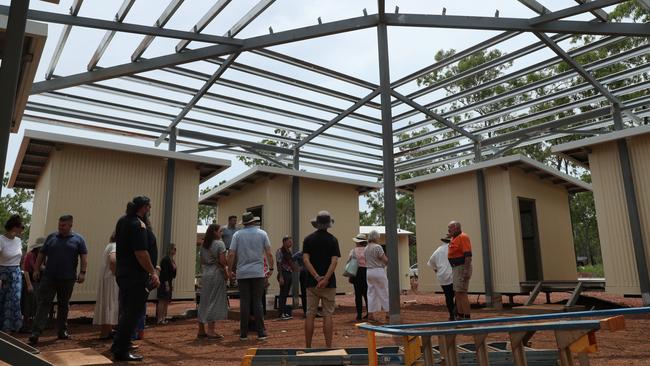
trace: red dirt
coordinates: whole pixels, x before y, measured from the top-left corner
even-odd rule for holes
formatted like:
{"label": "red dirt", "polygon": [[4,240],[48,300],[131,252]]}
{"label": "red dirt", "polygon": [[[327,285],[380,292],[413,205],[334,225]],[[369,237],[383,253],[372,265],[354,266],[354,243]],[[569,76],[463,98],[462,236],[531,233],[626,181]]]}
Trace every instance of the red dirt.
{"label": "red dirt", "polygon": [[[256,342],[254,331],[245,343],[238,340],[238,320],[218,321],[217,331],[225,335],[225,339],[218,341],[196,340],[196,321],[192,319],[175,320],[166,325],[148,327],[145,332],[145,339],[137,342],[140,346],[139,353],[145,356],[144,365],[239,365],[247,348],[293,348],[304,347],[302,310],[295,310],[295,319],[287,321],[267,319],[266,325],[269,337],[266,341]],[[650,365],[650,348],[648,334],[650,327],[650,316],[626,317],[626,330],[617,332],[599,331],[597,335],[599,350],[596,354],[590,355],[591,366]],[[99,329],[79,321],[71,321],[70,330],[73,336],[72,340],[56,341],[54,330],[48,330],[43,334],[39,348],[43,350],[54,350],[90,347],[107,356],[110,343],[97,340]],[[401,312],[404,323],[440,321],[446,320],[446,312],[442,304],[444,300],[442,295],[421,294],[417,295],[403,295]],[[335,324],[334,347],[366,347],[366,335],[354,327],[354,317],[353,296],[337,296],[338,307],[334,317]],[[553,334],[546,332],[536,335],[532,340],[534,348],[554,348]],[[598,293],[593,296],[629,306],[641,306],[640,299],[629,299]],[[92,317],[93,305],[72,305],[71,318]],[[169,311],[170,316],[183,314],[186,310],[194,308],[193,302],[178,302],[171,305]],[[513,315],[507,310],[497,312],[477,309],[473,314],[474,318]],[[324,347],[321,322],[317,319],[313,347]],[[383,346],[397,344],[391,337],[377,337],[378,345]],[[565,294],[552,295],[553,302],[568,298]],[[149,316],[155,314],[154,305],[150,303],[148,311]],[[515,302],[520,304],[525,301],[525,297],[516,297]],[[459,342],[471,342],[471,339],[460,337]],[[488,340],[498,340],[506,338],[495,336]],[[231,300],[231,306],[238,307],[237,301]],[[20,334],[19,338],[26,341],[27,335]],[[473,302],[484,299],[471,296]],[[537,303],[542,303],[544,299],[538,299]]]}

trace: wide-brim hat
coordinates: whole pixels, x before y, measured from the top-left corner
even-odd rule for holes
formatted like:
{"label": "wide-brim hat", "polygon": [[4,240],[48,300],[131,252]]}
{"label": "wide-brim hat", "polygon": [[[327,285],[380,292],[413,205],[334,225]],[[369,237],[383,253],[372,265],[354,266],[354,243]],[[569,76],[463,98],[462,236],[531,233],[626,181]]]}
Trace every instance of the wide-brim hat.
{"label": "wide-brim hat", "polygon": [[358,234],[352,239],[355,243],[361,243],[366,242],[368,241],[367,236],[366,234],[360,234],[362,233]]}
{"label": "wide-brim hat", "polygon": [[32,249],[40,248],[44,245],[45,241],[45,239],[44,237],[40,237],[36,239],[34,243],[31,244],[28,248],[29,251],[34,250]]}
{"label": "wide-brim hat", "polygon": [[260,217],[254,216],[253,213],[249,212],[244,212],[246,213],[242,214],[242,225],[246,225],[261,221]]}
{"label": "wide-brim hat", "polygon": [[334,219],[333,219],[328,211],[320,211],[317,215],[316,217],[311,219],[311,223],[314,228],[321,229],[331,228],[334,223]]}

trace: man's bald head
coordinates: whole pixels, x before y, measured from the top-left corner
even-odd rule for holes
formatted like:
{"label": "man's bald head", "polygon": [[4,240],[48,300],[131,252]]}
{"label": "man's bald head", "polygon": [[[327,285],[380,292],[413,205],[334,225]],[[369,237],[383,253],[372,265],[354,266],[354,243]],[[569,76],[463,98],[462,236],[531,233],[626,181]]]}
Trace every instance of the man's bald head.
{"label": "man's bald head", "polygon": [[457,221],[451,221],[448,225],[448,232],[451,237],[455,237],[457,236],[462,232],[461,227],[461,223]]}

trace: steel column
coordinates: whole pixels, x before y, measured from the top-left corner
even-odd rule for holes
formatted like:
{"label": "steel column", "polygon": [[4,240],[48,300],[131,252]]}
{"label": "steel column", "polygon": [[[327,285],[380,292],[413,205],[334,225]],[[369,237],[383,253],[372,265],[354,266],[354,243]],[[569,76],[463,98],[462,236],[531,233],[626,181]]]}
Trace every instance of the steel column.
{"label": "steel column", "polygon": [[[20,74],[25,30],[27,19],[27,12],[29,8],[29,0],[15,0],[11,2],[7,24],[5,44],[2,59],[0,66],[0,98],[0,165],[2,178],[4,177],[6,158],[9,141],[10,132],[12,127],[16,96]],[[2,193],[2,185],[0,185],[0,197]]]}
{"label": "steel column", "polygon": [[[174,191],[175,167],[176,159],[168,159],[167,164],[165,186],[163,228],[163,246],[162,244],[163,253],[159,257],[161,258],[169,253],[170,245],[172,241],[173,211]],[[176,151],[177,135],[177,131],[175,127],[171,131],[169,141],[169,145],[168,147],[169,151]]]}
{"label": "steel column", "polygon": [[483,269],[486,306],[491,307],[495,305],[494,299],[496,295],[493,289],[492,267],[490,247],[489,226],[487,211],[487,196],[485,178],[483,169],[478,169],[476,173],[478,193],[480,225],[481,235],[481,243],[483,262]]}
{"label": "steel column", "polygon": [[[394,153],[392,123],[391,96],[387,28],[385,23],[381,22],[377,27],[381,100],[383,144],[383,159],[384,167],[383,184],[384,192],[385,240],[387,255],[389,259],[388,268],[389,298],[389,320],[390,324],[400,323],[400,280],[399,267],[396,207],[396,196],[394,162]],[[382,6],[379,13],[384,15]]]}
{"label": "steel column", "polygon": [[[300,245],[301,240],[300,237],[300,178],[296,176],[292,176],[292,189],[291,193],[292,197],[291,202],[291,235],[293,239],[293,243],[292,252],[295,253],[301,250]],[[298,294],[300,274],[299,272],[294,272],[292,282],[293,283],[292,287],[293,307],[297,307]],[[299,148],[295,148],[293,154],[293,164],[292,168],[295,170],[299,170],[300,158],[300,152]]]}
{"label": "steel column", "polygon": [[[640,290],[644,306],[650,306],[650,277],[648,271],[646,253],[642,230],[634,179],[627,141],[626,139],[619,139],[617,143],[623,183],[632,239],[636,261]],[[620,106],[614,104],[613,109],[614,126],[616,130],[623,130],[623,124]]]}

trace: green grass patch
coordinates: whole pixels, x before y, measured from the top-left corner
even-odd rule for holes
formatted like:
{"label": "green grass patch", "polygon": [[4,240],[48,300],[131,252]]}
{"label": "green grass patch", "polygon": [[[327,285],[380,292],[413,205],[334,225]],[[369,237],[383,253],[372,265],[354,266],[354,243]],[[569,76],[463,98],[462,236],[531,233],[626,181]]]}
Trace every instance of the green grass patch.
{"label": "green grass patch", "polygon": [[591,278],[592,277],[604,277],[605,275],[604,271],[603,264],[594,264],[596,265],[592,265],[578,266],[577,268],[578,272],[584,274],[589,274]]}

